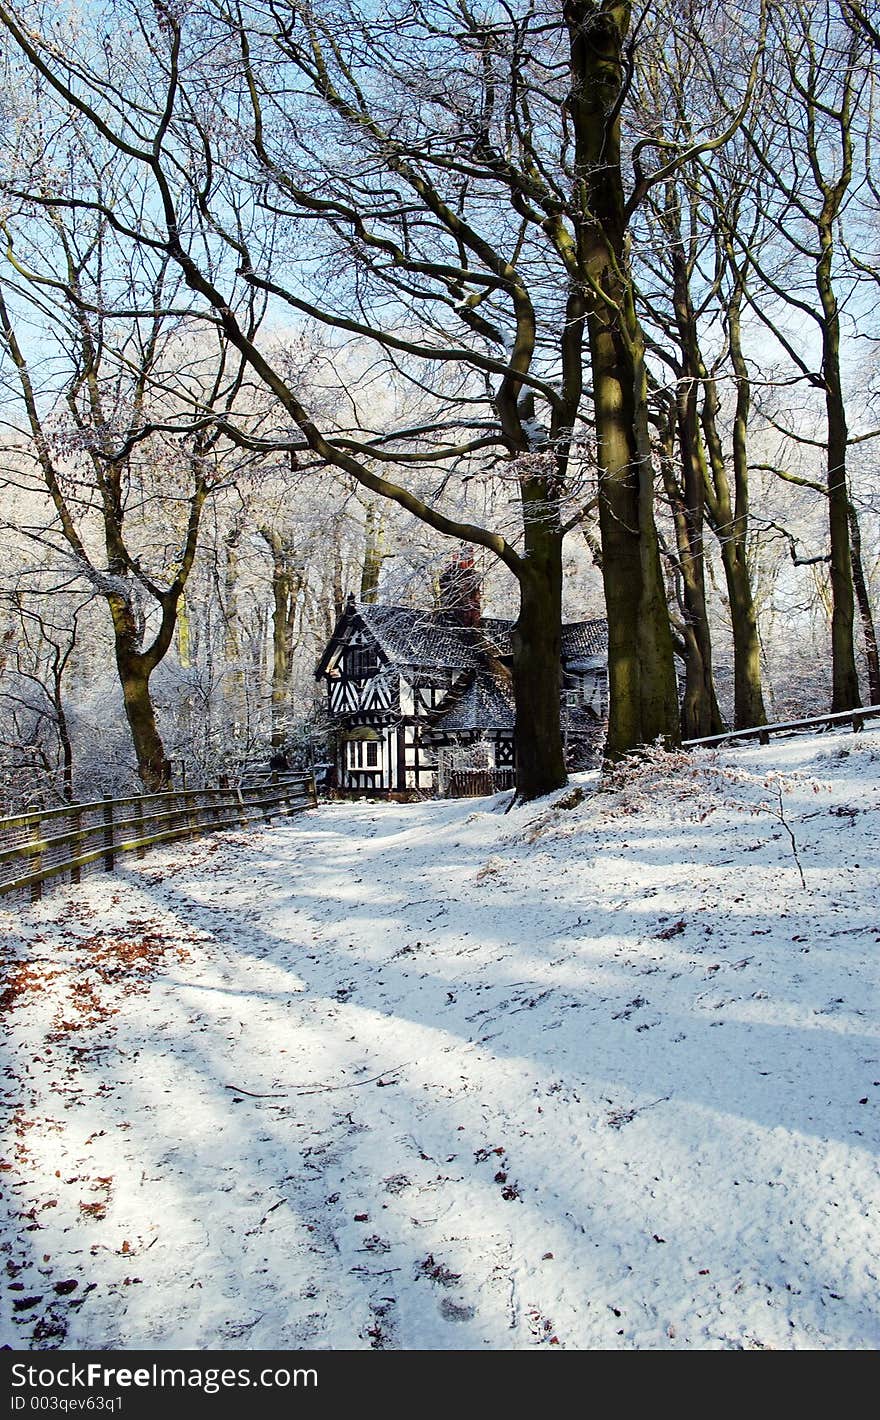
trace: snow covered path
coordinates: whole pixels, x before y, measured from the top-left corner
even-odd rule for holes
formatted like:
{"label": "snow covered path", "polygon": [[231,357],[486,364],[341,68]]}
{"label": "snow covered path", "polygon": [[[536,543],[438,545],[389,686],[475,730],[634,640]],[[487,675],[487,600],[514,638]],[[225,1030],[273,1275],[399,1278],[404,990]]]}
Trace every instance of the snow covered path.
{"label": "snow covered path", "polygon": [[170,849],[0,918],[5,929],[3,1011],[8,1027],[0,1094],[8,1124],[0,1174],[2,1242],[8,1284],[0,1313],[0,1344],[50,1348],[719,1348],[876,1347],[880,1342],[878,927],[880,733],[659,762],[616,792],[598,794],[589,775],[578,791],[502,815],[503,802],[332,805],[273,827]]}

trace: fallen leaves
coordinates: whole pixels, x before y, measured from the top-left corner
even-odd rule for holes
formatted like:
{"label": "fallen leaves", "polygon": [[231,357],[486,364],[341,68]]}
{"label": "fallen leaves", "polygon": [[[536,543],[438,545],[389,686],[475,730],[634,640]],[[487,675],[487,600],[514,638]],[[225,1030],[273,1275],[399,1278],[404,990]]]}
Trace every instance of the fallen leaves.
{"label": "fallen leaves", "polygon": [[445,1287],[452,1287],[461,1280],[461,1274],[452,1272],[446,1264],[435,1261],[433,1253],[429,1253],[416,1267],[416,1277],[424,1277]]}
{"label": "fallen leaves", "polygon": [[4,988],[0,994],[0,1013],[7,1014],[25,1004],[29,996],[45,991],[50,984],[61,975],[61,967],[50,967],[43,959],[36,961],[15,961],[7,970]]}
{"label": "fallen leaves", "polygon": [[669,926],[660,930],[654,934],[655,939],[660,940],[670,940],[686,931],[686,923],[684,919],[680,919]]}

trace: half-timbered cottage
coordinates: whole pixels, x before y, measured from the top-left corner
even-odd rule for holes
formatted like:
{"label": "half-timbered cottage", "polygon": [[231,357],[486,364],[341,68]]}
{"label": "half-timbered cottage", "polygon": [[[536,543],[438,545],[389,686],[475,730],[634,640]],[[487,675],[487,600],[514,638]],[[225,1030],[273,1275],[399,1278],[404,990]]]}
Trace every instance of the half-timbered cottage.
{"label": "half-timbered cottage", "polygon": [[[337,735],[336,774],[339,786],[350,790],[395,791],[410,789],[445,794],[465,793],[468,779],[481,774],[499,789],[513,785],[515,715],[510,673],[512,621],[462,614],[462,608],[431,612],[400,606],[356,603],[351,596],[316,669],[316,677],[327,684],[327,709]],[[562,710],[567,752],[572,767],[580,767],[597,741],[606,706],[607,633],[604,621],[594,620],[564,625],[562,637]]]}

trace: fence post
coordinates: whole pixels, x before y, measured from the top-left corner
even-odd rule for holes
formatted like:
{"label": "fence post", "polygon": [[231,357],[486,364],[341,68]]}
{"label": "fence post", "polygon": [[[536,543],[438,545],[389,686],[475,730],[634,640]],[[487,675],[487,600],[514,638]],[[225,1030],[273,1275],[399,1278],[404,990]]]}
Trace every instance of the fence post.
{"label": "fence post", "polygon": [[[144,839],[144,817],[143,794],[137,794],[135,801],[135,816],[137,824],[136,832],[139,840]],[[137,855],[138,859],[142,859],[145,855],[146,850],[142,843],[137,850]]]}
{"label": "fence post", "polygon": [[[75,808],[72,813],[75,835],[73,847],[73,857],[79,857],[82,846],[82,814],[80,808]],[[70,876],[72,885],[79,885],[81,880],[81,870],[78,865],[71,868]]]}
{"label": "fence post", "polygon": [[199,820],[199,812],[200,806],[197,799],[195,791],[191,793],[187,793],[186,801],[186,806],[187,812],[186,819],[189,830],[189,837],[194,838],[199,836],[200,825]]}
{"label": "fence post", "polygon": [[106,871],[112,872],[115,866],[113,801],[111,796],[105,794],[103,805],[104,837],[104,866]]}
{"label": "fence post", "polygon": [[[31,842],[40,844],[42,837],[40,817],[38,815],[31,825]],[[40,847],[30,859],[32,871],[38,873],[42,870],[43,862],[42,850]],[[42,895],[42,881],[36,881],[31,884],[31,902],[38,902]]]}

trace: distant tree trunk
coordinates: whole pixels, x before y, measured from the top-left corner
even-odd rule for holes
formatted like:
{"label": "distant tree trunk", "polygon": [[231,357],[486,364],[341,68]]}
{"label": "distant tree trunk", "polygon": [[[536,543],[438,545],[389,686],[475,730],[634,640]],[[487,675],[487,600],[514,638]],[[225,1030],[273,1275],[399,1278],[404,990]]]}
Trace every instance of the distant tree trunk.
{"label": "distant tree trunk", "polygon": [[734,672],[735,728],[746,728],[764,725],[767,721],[762,689],[760,642],[750,574],[746,560],[743,540],[730,537],[721,543],[721,554],[727,586],[734,650]]}
{"label": "distant tree trunk", "polygon": [[861,553],[861,539],[859,522],[855,507],[850,502],[849,511],[849,522],[853,583],[862,625],[865,655],[869,687],[869,700],[872,705],[880,704],[880,664],[875,625]]}
{"label": "distant tree trunk", "polygon": [[191,645],[190,622],[185,597],[181,596],[178,607],[176,635],[178,659],[182,669],[189,669],[192,663],[191,654]]}
{"label": "distant tree trunk", "polygon": [[345,585],[345,573],[340,534],[340,524],[337,523],[334,532],[332,548],[332,567],[331,584],[333,615],[333,620],[330,624],[331,631],[344,612],[347,593]]}
{"label": "distant tree trunk", "polygon": [[239,662],[241,651],[239,636],[238,593],[238,548],[242,533],[242,527],[236,527],[224,536],[224,590],[223,625],[224,655],[227,665],[234,666]]}
{"label": "distant tree trunk", "polygon": [[245,707],[245,679],[242,661],[242,651],[238,596],[238,551],[244,529],[244,522],[236,523],[223,537],[224,556],[222,612],[223,618],[223,650],[224,662],[223,695],[231,713],[233,734],[247,717]]}
{"label": "distant tree trunk", "polygon": [[685,614],[685,689],[681,712],[682,737],[697,738],[718,734],[724,729],[715,692],[712,663],[712,647],[705,588],[704,533],[705,493],[708,473],[698,414],[698,382],[702,364],[697,338],[697,323],[690,290],[690,275],[680,228],[678,189],[671,181],[666,189],[665,225],[670,238],[669,255],[672,273],[672,299],[680,349],[681,367],[676,392],[676,413],[681,471],[681,496],[674,500],[675,523]]}
{"label": "distant tree trunk", "polygon": [[[749,492],[748,431],[751,402],[751,386],[741,341],[742,276],[737,271],[737,281],[728,303],[727,323],[730,352],[736,380],[736,400],[732,440],[734,487],[733,500],[718,427],[719,402],[715,381],[701,370],[705,394],[701,417],[712,471],[706,499],[708,519],[719,542],[726,581],[734,649],[734,724],[737,730],[767,724],[762,688],[760,645],[752,585],[747,556],[747,539],[750,509]],[[733,261],[733,247],[728,237],[726,243],[729,259]]]}
{"label": "distant tree trunk", "polygon": [[272,558],[272,594],[273,600],[272,629],[271,726],[271,743],[274,750],[284,748],[289,728],[292,658],[297,598],[302,586],[303,577],[292,561],[293,551],[281,533],[275,527],[263,526],[260,531],[270,550]]}
{"label": "distant tree trunk", "polygon": [[[708,622],[702,557],[694,554],[695,522],[689,518],[686,498],[674,474],[674,445],[672,431],[668,430],[664,440],[663,461],[664,481],[673,516],[677,550],[676,568],[681,581],[684,617],[683,633],[685,656],[685,688],[681,711],[681,727],[683,739],[700,738],[722,732],[724,727],[716,697],[712,669],[711,639]],[[680,386],[678,392],[681,463],[697,459],[693,438],[693,424],[696,412],[689,395],[694,387],[692,382],[686,394]],[[688,431],[683,439],[681,429],[686,420]],[[701,526],[698,536],[702,542]]]}
{"label": "distant tree trunk", "polygon": [[274,750],[284,747],[287,732],[289,673],[289,607],[291,590],[289,574],[277,558],[273,570],[272,665],[271,698],[271,743]]}
{"label": "distant tree trunk", "polygon": [[61,668],[56,657],[53,673],[53,702],[58,736],[62,754],[62,795],[64,800],[69,803],[73,802],[73,751],[62,691],[61,676]]}
{"label": "distant tree trunk", "polygon": [[369,504],[366,509],[365,524],[365,539],[360,588],[360,602],[364,604],[373,604],[377,602],[382,565],[386,555],[385,548],[385,531],[384,518],[377,514],[374,504]]}

